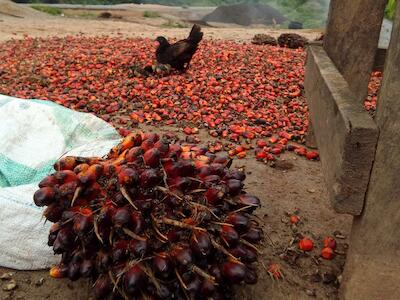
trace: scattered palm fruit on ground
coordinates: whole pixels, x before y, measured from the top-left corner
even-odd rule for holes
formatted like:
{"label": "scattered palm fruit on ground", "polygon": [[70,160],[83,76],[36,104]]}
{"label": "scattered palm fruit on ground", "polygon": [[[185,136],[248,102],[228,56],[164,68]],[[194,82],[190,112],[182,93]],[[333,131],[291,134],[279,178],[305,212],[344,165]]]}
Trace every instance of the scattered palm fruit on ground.
{"label": "scattered palm fruit on ground", "polygon": [[314,246],[314,244],[312,240],[308,238],[304,238],[299,241],[299,245],[298,245],[300,250],[305,251],[309,251],[313,250]]}
{"label": "scattered palm fruit on ground", "polygon": [[67,277],[71,280],[82,278],[92,278],[94,297],[99,299],[230,299],[233,292],[232,286],[239,284],[255,284],[257,280],[256,264],[259,251],[257,247],[263,237],[262,231],[252,213],[261,205],[259,198],[243,191],[245,176],[243,171],[231,168],[232,160],[227,156],[212,154],[205,146],[177,143],[173,135],[167,134],[161,137],[153,133],[130,134],[105,157],[63,157],[54,166],[56,172],[44,178],[39,184],[39,188],[34,195],[34,201],[37,206],[46,206],[44,217],[53,223],[49,234],[48,245],[53,247],[54,253],[61,255],[60,264],[51,268],[50,275],[55,278]]}

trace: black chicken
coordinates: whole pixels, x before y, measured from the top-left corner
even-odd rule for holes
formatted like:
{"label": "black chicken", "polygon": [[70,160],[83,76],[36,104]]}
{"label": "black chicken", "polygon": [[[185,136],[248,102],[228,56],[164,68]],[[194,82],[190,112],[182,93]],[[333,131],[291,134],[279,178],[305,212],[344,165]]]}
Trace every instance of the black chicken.
{"label": "black chicken", "polygon": [[203,37],[203,32],[201,32],[201,27],[195,24],[192,28],[188,38],[179,41],[171,45],[165,37],[157,37],[156,41],[159,43],[156,53],[157,62],[161,64],[169,64],[173,68],[180,71],[186,71],[189,66],[191,60],[197,49],[199,44]]}

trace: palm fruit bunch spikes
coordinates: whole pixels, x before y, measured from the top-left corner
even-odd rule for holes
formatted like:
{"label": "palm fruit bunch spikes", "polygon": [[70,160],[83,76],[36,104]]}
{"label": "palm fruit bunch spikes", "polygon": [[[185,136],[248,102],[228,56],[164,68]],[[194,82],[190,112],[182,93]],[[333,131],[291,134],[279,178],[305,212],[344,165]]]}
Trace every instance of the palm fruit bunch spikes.
{"label": "palm fruit bunch spikes", "polygon": [[227,156],[211,154],[205,146],[180,143],[173,135],[166,134],[161,138],[155,133],[129,134],[119,145],[111,149],[107,157],[63,157],[54,166],[56,172],[43,179],[34,195],[34,201],[37,206],[46,206],[44,217],[52,223],[47,244],[53,248],[54,253],[61,255],[60,263],[50,269],[50,276],[57,278],[67,277],[71,280],[90,278],[93,282],[93,293],[96,299],[229,299],[233,292],[232,286],[240,284],[255,284],[257,280],[256,264],[259,251],[257,247],[264,235],[252,212],[261,205],[258,198],[243,191],[244,171],[230,168],[232,162]]}

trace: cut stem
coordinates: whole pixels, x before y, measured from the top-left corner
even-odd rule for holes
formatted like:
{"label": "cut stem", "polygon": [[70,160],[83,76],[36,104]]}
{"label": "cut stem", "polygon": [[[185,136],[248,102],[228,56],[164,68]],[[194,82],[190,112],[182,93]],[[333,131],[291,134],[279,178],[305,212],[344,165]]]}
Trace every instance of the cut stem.
{"label": "cut stem", "polygon": [[146,241],[146,239],[145,238],[140,236],[136,234],[130,230],[126,228],[122,228],[123,232],[134,239],[141,241]]}
{"label": "cut stem", "polygon": [[157,186],[155,189],[166,194],[170,196],[172,196],[176,198],[181,201],[183,201],[183,198],[175,193],[174,193],[168,189],[164,187],[160,186]]}
{"label": "cut stem", "polygon": [[122,194],[125,198],[131,205],[135,210],[138,210],[137,206],[133,203],[133,201],[129,195],[126,189],[124,189],[126,188],[122,186],[121,185],[120,190]]}
{"label": "cut stem", "polygon": [[72,200],[71,201],[71,208],[74,204],[74,203],[79,196],[80,193],[82,189],[82,187],[77,187],[74,192],[74,195]]}
{"label": "cut stem", "polygon": [[216,277],[212,276],[200,268],[195,265],[192,266],[192,271],[196,273],[202,277],[206,279],[207,279],[215,284],[215,278]]}
{"label": "cut stem", "polygon": [[94,219],[94,231],[96,236],[103,245],[104,243],[104,242],[102,238],[99,233],[97,218],[96,216]]}
{"label": "cut stem", "polygon": [[175,220],[164,217],[163,217],[161,222],[165,224],[170,225],[181,228],[186,229],[204,231],[206,231],[206,229],[199,227],[198,227],[188,224]]}

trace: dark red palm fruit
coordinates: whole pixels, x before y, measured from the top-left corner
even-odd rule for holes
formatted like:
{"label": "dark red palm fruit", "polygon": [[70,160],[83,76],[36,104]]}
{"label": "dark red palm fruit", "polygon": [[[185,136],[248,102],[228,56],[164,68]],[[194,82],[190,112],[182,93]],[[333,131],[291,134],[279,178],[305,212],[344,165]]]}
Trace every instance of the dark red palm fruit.
{"label": "dark red palm fruit", "polygon": [[116,242],[115,242],[112,249],[112,260],[114,264],[120,262],[128,257],[128,242],[124,240],[120,240]]}
{"label": "dark red palm fruit", "polygon": [[228,162],[230,159],[228,155],[224,154],[222,155],[217,155],[214,160],[213,163],[216,163],[221,164],[225,166]]}
{"label": "dark red palm fruit", "polygon": [[124,286],[127,293],[131,295],[135,294],[141,287],[144,284],[146,277],[142,269],[139,264],[136,264],[128,269],[125,273],[124,276]]}
{"label": "dark red palm fruit", "polygon": [[67,210],[64,211],[62,215],[61,221],[66,222],[72,220],[77,212],[77,211],[74,206],[74,208]]}
{"label": "dark red palm fruit", "polygon": [[48,246],[53,246],[55,240],[56,240],[58,233],[61,228],[61,225],[58,223],[53,223],[51,227],[49,232],[48,239]]}
{"label": "dark red palm fruit", "polygon": [[93,164],[85,171],[80,173],[77,175],[79,180],[82,184],[86,185],[93,182],[97,181],[102,174],[103,174],[104,168],[101,164]]}
{"label": "dark red palm fruit", "polygon": [[204,166],[203,166],[199,169],[199,173],[198,176],[203,179],[208,176],[211,175],[211,167],[208,165]]}
{"label": "dark red palm fruit", "polygon": [[246,176],[244,172],[240,170],[228,170],[230,171],[226,174],[225,179],[234,179],[238,180],[243,181],[245,180]]}
{"label": "dark red palm fruit", "polygon": [[94,272],[94,264],[92,260],[90,259],[86,259],[84,260],[83,260],[80,266],[80,274],[83,278],[87,278],[91,277]]}
{"label": "dark red palm fruit", "polygon": [[225,221],[227,223],[234,225],[235,229],[240,232],[242,232],[246,230],[249,225],[249,218],[243,214],[239,213],[230,213],[227,217]]}
{"label": "dark red palm fruit", "polygon": [[247,269],[245,265],[238,262],[230,261],[226,261],[222,266],[222,273],[225,279],[227,279],[230,283],[237,284],[241,283],[244,279],[246,275]]}
{"label": "dark red palm fruit", "polygon": [[144,152],[145,152],[149,150],[154,148],[154,142],[153,142],[150,140],[144,140],[141,145],[140,147],[142,148]]}
{"label": "dark red palm fruit", "polygon": [[193,260],[193,257],[192,252],[190,248],[184,245],[174,245],[174,246],[170,252],[170,256],[174,262],[177,266],[187,266],[191,264]]}
{"label": "dark red palm fruit", "polygon": [[146,165],[152,168],[159,166],[160,162],[160,153],[158,149],[154,148],[153,148],[146,151],[143,156],[144,161]]}
{"label": "dark red palm fruit", "polygon": [[231,196],[235,196],[239,194],[241,192],[244,185],[243,185],[242,181],[235,179],[229,179],[226,183],[227,188],[229,193]]}
{"label": "dark red palm fruit", "polygon": [[180,169],[179,173],[180,176],[184,176],[191,177],[195,176],[197,172],[195,166],[192,161],[186,160],[182,160],[180,161],[179,162],[179,169]]}
{"label": "dark red palm fruit", "polygon": [[93,289],[95,299],[101,300],[106,299],[109,294],[111,293],[112,289],[113,286],[110,278],[108,274],[101,274],[95,282]]}
{"label": "dark red palm fruit", "polygon": [[112,261],[111,256],[110,257],[109,253],[105,252],[105,250],[100,250],[97,254],[95,263],[96,267],[96,269],[100,272],[106,272],[111,265]]}
{"label": "dark red palm fruit", "polygon": [[261,241],[263,237],[263,234],[262,229],[257,227],[251,226],[246,233],[241,236],[243,239],[251,243],[257,243]]}
{"label": "dark red palm fruit", "polygon": [[181,155],[182,151],[182,149],[180,145],[176,144],[170,144],[169,146],[169,150],[168,157],[179,157]]}
{"label": "dark red palm fruit", "polygon": [[168,231],[167,236],[169,242],[172,243],[176,242],[180,240],[182,236],[182,230],[180,229],[172,229]]}
{"label": "dark red palm fruit", "polygon": [[190,239],[190,246],[192,250],[196,255],[203,256],[208,256],[212,250],[212,246],[210,238],[207,232],[195,230],[195,232],[194,230]]}
{"label": "dark red palm fruit", "polygon": [[136,134],[133,139],[134,143],[134,145],[135,147],[140,146],[143,141],[142,136],[141,134]]}
{"label": "dark red palm fruit", "polygon": [[73,156],[66,156],[57,161],[53,166],[56,171],[67,170],[73,170],[78,163],[77,158]]}
{"label": "dark red palm fruit", "polygon": [[225,169],[224,165],[223,165],[219,163],[212,163],[211,165],[210,163],[211,173],[213,175],[217,175],[221,177],[224,177],[225,175]]}
{"label": "dark red palm fruit", "polygon": [[75,174],[78,174],[85,171],[89,168],[89,165],[86,163],[82,163],[78,165],[73,169],[73,170]]}
{"label": "dark red palm fruit", "polygon": [[43,213],[44,217],[49,221],[55,223],[61,220],[62,215],[64,211],[65,210],[56,203],[53,203],[48,206]]}
{"label": "dark red palm fruit", "polygon": [[202,283],[200,293],[206,297],[210,297],[215,293],[216,289],[216,288],[215,284],[211,281],[207,279],[205,279]]}
{"label": "dark red palm fruit", "polygon": [[205,177],[204,176],[203,180],[205,187],[208,188],[218,184],[219,182],[220,184],[221,178],[217,175],[209,175]]}
{"label": "dark red palm fruit", "polygon": [[154,145],[154,148],[158,150],[161,158],[165,158],[168,155],[169,151],[169,143],[166,142],[162,140],[158,140]]}
{"label": "dark red palm fruit", "polygon": [[229,250],[230,253],[237,258],[241,260],[246,256],[247,252],[243,244],[239,244],[234,247],[230,249]]}
{"label": "dark red palm fruit", "polygon": [[[155,298],[150,298],[151,300],[162,299],[172,299],[173,294],[170,289],[166,285],[162,284],[159,284],[159,289],[156,288],[152,285],[148,285],[148,289],[150,294],[154,295]],[[176,298],[179,299],[183,299],[181,298]]]}
{"label": "dark red palm fruit", "polygon": [[145,256],[149,246],[148,241],[147,239],[141,240],[132,239],[129,243],[128,248],[131,254],[133,254],[133,257],[136,258],[142,258]]}
{"label": "dark red palm fruit", "polygon": [[87,233],[93,229],[93,216],[91,210],[90,213],[85,215],[81,214],[76,214],[74,218],[73,229],[76,234],[80,236]]}
{"label": "dark red palm fruit", "polygon": [[186,281],[187,291],[193,295],[199,292],[202,286],[202,282],[199,277],[200,276],[194,275],[187,283]]}
{"label": "dark red palm fruit", "polygon": [[78,180],[77,175],[76,173],[71,170],[64,170],[62,171],[58,171],[53,174],[59,184],[65,184],[71,182],[75,182]]}
{"label": "dark red palm fruit", "polygon": [[80,265],[79,263],[71,262],[68,266],[68,270],[67,274],[68,278],[72,281],[75,281],[79,279],[80,277]]}
{"label": "dark red palm fruit", "polygon": [[222,283],[223,279],[223,276],[220,268],[216,265],[211,265],[209,268],[209,274],[214,277],[216,282],[218,283]]}
{"label": "dark red palm fruit", "polygon": [[72,182],[65,183],[59,186],[58,190],[57,191],[57,200],[61,200],[60,205],[67,207],[69,207],[74,196],[76,190],[78,186],[78,182],[74,181],[70,181]]}
{"label": "dark red palm fruit", "polygon": [[174,178],[178,176],[180,176],[180,162],[176,162],[171,159],[167,159],[169,160],[165,160],[161,163],[163,164],[163,168],[169,178]]}
{"label": "dark red palm fruit", "polygon": [[185,192],[190,188],[192,182],[186,177],[176,177],[168,180],[168,184],[171,189],[178,190]]}
{"label": "dark red palm fruit", "polygon": [[136,161],[144,152],[142,148],[140,147],[132,147],[127,153],[125,157],[126,161],[130,163]]}
{"label": "dark red palm fruit", "polygon": [[132,230],[135,234],[141,234],[145,228],[146,224],[144,219],[141,214],[141,213],[135,211],[131,214],[131,218]]}
{"label": "dark red palm fruit", "polygon": [[34,198],[33,196],[34,202],[35,204],[40,207],[49,205],[54,202],[56,195],[56,190],[52,187],[44,187],[42,188],[41,188],[34,193]]}
{"label": "dark red palm fruit", "polygon": [[258,197],[248,194],[241,194],[239,198],[239,203],[243,206],[252,206],[255,208],[260,207],[261,205],[260,199]]}
{"label": "dark red palm fruit", "polygon": [[112,216],[112,222],[114,225],[115,226],[120,227],[129,226],[131,223],[131,212],[129,208],[127,207],[122,207],[117,209],[116,209],[113,215]]}
{"label": "dark red palm fruit", "polygon": [[152,268],[155,273],[156,276],[160,278],[164,279],[168,278],[172,271],[173,267],[170,259],[168,255],[164,252],[162,253],[156,253],[153,258],[152,263]]}
{"label": "dark red palm fruit", "polygon": [[154,169],[147,169],[140,174],[140,184],[142,188],[149,188],[153,187],[162,181],[162,176]]}
{"label": "dark red palm fruit", "polygon": [[53,187],[57,185],[58,185],[58,181],[56,179],[54,175],[49,175],[47,176],[39,182],[39,188],[48,187]]}
{"label": "dark red palm fruit", "polygon": [[230,253],[236,257],[241,259],[241,261],[248,263],[252,263],[256,261],[257,261],[258,255],[257,256],[257,251],[254,249],[242,244],[240,244],[235,247],[229,250]]}
{"label": "dark red palm fruit", "polygon": [[133,185],[138,183],[139,181],[139,176],[138,172],[134,169],[129,167],[123,167],[119,170],[118,175],[118,181],[121,185],[125,186],[126,185]]}
{"label": "dark red palm fruit", "polygon": [[253,267],[247,266],[247,270],[246,273],[244,280],[245,283],[248,284],[256,284],[258,280],[258,276],[256,271]]}
{"label": "dark red palm fruit", "polygon": [[237,231],[232,227],[227,225],[223,225],[222,227],[221,225],[220,237],[231,247],[235,246],[238,243],[239,239],[239,235]]}
{"label": "dark red palm fruit", "polygon": [[214,206],[220,204],[224,195],[223,191],[215,187],[211,187],[209,188],[208,188],[204,195],[209,205]]}
{"label": "dark red palm fruit", "polygon": [[296,149],[294,145],[290,144],[289,143],[286,147],[287,150],[292,152],[293,151]]}
{"label": "dark red palm fruit", "polygon": [[136,200],[135,203],[138,208],[138,210],[145,214],[146,213],[150,211],[153,207],[153,199],[147,199],[143,200]]}
{"label": "dark red palm fruit", "polygon": [[160,138],[158,134],[150,132],[146,133],[141,133],[142,142],[143,141],[144,141],[148,140],[154,142],[152,143],[156,143],[159,139]]}

